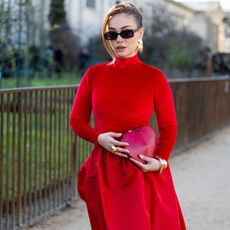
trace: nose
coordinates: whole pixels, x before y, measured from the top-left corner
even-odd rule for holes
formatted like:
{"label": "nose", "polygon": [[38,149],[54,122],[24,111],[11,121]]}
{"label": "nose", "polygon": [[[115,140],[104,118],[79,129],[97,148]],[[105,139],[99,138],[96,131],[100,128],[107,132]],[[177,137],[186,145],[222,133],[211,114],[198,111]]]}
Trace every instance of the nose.
{"label": "nose", "polygon": [[117,39],[118,43],[119,41],[123,41],[124,39],[119,35],[118,35]]}

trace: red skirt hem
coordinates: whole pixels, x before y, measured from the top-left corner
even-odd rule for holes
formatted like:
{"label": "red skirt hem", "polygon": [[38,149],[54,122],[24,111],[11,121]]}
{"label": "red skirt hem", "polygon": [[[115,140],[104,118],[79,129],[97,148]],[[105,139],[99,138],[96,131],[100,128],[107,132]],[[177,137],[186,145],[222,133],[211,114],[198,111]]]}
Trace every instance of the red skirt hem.
{"label": "red skirt hem", "polygon": [[156,172],[143,172],[139,167],[135,165],[129,160],[112,154],[101,147],[96,145],[88,158],[81,167],[78,174],[78,189],[80,196],[86,203],[91,226],[93,230],[128,230],[126,229],[138,230],[142,229],[147,230],[186,230],[184,218],[182,212],[174,187],[173,180],[171,174],[170,167],[168,167],[160,174]]}

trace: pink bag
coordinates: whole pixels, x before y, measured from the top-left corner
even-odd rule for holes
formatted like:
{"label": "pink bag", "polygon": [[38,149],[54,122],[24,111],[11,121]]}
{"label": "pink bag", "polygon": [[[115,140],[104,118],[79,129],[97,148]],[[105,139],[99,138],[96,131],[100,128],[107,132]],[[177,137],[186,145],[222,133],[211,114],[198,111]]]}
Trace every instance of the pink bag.
{"label": "pink bag", "polygon": [[140,159],[139,154],[144,155],[150,157],[154,157],[157,147],[157,140],[156,135],[153,129],[149,126],[145,126],[138,128],[125,132],[122,136],[121,141],[129,143],[129,146],[124,147],[130,151],[129,157],[130,157],[140,161],[145,164],[145,160]]}

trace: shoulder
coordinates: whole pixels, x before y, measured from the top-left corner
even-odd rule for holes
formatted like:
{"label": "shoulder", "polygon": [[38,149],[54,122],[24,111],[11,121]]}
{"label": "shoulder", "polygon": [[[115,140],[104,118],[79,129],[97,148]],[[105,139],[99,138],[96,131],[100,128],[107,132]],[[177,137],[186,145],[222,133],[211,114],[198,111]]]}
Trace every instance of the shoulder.
{"label": "shoulder", "polygon": [[110,62],[106,62],[104,63],[96,64],[89,67],[88,70],[91,74],[92,73],[97,74],[97,73],[105,70]]}
{"label": "shoulder", "polygon": [[95,81],[98,77],[103,75],[104,74],[109,62],[105,62],[105,63],[96,64],[89,67],[88,68],[83,77],[83,79],[86,78],[87,83],[89,86],[91,88]]}
{"label": "shoulder", "polygon": [[163,71],[154,66],[148,64],[143,62],[142,65],[143,63],[143,68],[144,70],[156,75],[164,75]]}
{"label": "shoulder", "polygon": [[158,81],[156,82],[167,81],[167,79],[165,73],[163,71],[156,67],[145,63],[143,62],[142,64],[144,73],[146,74],[144,75],[151,77],[152,79]]}

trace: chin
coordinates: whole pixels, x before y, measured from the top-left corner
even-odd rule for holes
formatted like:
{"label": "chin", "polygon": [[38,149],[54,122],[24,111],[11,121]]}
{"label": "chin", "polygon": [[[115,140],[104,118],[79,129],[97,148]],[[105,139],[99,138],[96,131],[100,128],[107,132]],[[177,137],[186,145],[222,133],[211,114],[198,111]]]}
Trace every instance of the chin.
{"label": "chin", "polygon": [[128,56],[124,54],[116,54],[117,57],[122,58],[126,58]]}
{"label": "chin", "polygon": [[135,54],[125,53],[116,53],[116,56],[120,58],[128,58],[133,56],[137,54],[133,53]]}

